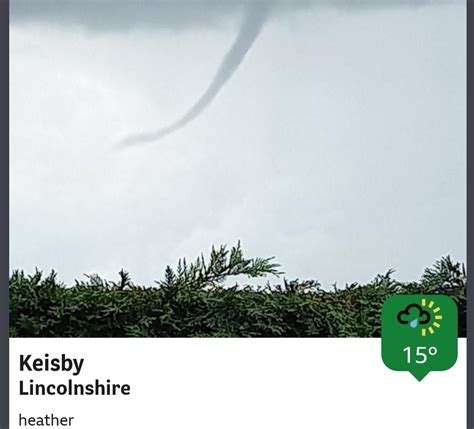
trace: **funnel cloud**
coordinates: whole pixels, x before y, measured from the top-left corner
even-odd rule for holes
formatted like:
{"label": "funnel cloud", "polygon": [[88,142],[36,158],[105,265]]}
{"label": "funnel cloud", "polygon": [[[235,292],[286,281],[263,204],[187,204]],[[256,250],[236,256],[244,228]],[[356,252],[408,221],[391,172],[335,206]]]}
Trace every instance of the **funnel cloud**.
{"label": "funnel cloud", "polygon": [[145,143],[155,142],[176,131],[182,128],[195,119],[209,106],[225,85],[237,70],[248,52],[258,37],[265,23],[269,13],[269,7],[267,2],[259,2],[249,5],[245,15],[237,37],[232,46],[223,59],[218,70],[208,88],[190,109],[179,119],[173,123],[156,131],[131,135],[126,138],[121,142],[120,146],[128,146]]}

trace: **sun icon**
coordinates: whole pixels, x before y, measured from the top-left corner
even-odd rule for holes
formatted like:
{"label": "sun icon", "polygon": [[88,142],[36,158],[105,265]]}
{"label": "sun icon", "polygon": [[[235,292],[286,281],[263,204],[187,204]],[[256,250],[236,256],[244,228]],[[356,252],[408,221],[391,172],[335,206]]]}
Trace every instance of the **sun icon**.
{"label": "sun icon", "polygon": [[421,332],[422,336],[426,336],[427,332],[427,331],[431,334],[435,334],[435,328],[437,329],[441,327],[440,322],[443,318],[443,315],[439,313],[441,309],[439,306],[435,306],[435,302],[431,300],[430,300],[428,304],[425,298],[423,298],[421,302],[421,306],[424,307],[428,308],[434,315],[434,320],[432,324],[426,328],[422,328]]}

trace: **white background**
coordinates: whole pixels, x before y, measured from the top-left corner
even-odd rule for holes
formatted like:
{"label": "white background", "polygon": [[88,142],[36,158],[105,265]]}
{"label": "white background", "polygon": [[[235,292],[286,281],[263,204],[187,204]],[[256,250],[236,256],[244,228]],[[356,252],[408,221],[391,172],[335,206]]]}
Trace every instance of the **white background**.
{"label": "white background", "polygon": [[[316,428],[413,429],[417,428],[464,429],[466,424],[466,340],[459,340],[459,355],[456,365],[450,371],[429,373],[421,383],[407,373],[390,371],[380,359],[380,339],[11,339],[10,385],[11,393],[11,428],[18,428],[18,415],[39,416],[52,412],[57,416],[75,416],[74,428],[101,429],[112,428],[169,429],[200,428],[213,429]],[[19,379],[45,383],[63,383],[69,378],[85,384],[97,379],[131,384],[131,395],[120,397],[39,397],[19,396]],[[21,353],[42,357],[47,353],[52,357],[65,353],[71,358],[85,358],[83,369],[77,378],[65,373],[31,373],[19,371],[19,357]]]}

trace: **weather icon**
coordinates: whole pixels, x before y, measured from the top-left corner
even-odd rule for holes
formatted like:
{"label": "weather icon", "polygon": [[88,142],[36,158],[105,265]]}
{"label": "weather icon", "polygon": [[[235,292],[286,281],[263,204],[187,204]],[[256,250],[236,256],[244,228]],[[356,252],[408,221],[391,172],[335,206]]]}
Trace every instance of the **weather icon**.
{"label": "weather icon", "polygon": [[442,294],[420,295],[401,294],[389,297],[382,306],[382,322],[381,326],[382,348],[382,359],[387,367],[396,371],[408,371],[420,382],[430,371],[444,371],[452,367],[456,362],[458,351],[458,311],[456,303],[451,297]]}
{"label": "weather icon", "polygon": [[440,321],[442,320],[443,316],[439,313],[441,309],[439,306],[436,306],[434,301],[430,300],[428,304],[424,297],[421,301],[421,305],[416,303],[409,304],[406,308],[397,314],[397,319],[400,324],[408,326],[413,329],[420,329],[421,336],[426,336],[428,331],[430,334],[434,334],[436,329],[440,327]]}

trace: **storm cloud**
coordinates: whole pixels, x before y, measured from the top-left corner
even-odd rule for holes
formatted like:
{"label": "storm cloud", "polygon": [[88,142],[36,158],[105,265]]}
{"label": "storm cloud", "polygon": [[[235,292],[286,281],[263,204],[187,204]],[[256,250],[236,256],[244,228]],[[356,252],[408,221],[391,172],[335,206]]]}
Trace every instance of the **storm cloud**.
{"label": "storm cloud", "polygon": [[382,8],[393,7],[414,8],[418,7],[462,2],[462,0],[249,0],[231,0],[227,1],[217,0],[188,1],[178,0],[107,0],[93,1],[61,0],[16,0],[11,2],[10,11],[11,22],[16,24],[20,23],[42,22],[55,25],[68,26],[74,25],[84,27],[92,31],[124,31],[137,28],[145,28],[169,30],[188,30],[200,27],[219,26],[227,19],[241,13],[250,4],[261,4],[265,3],[271,5],[276,14],[313,7],[332,8],[353,11],[370,8]]}

